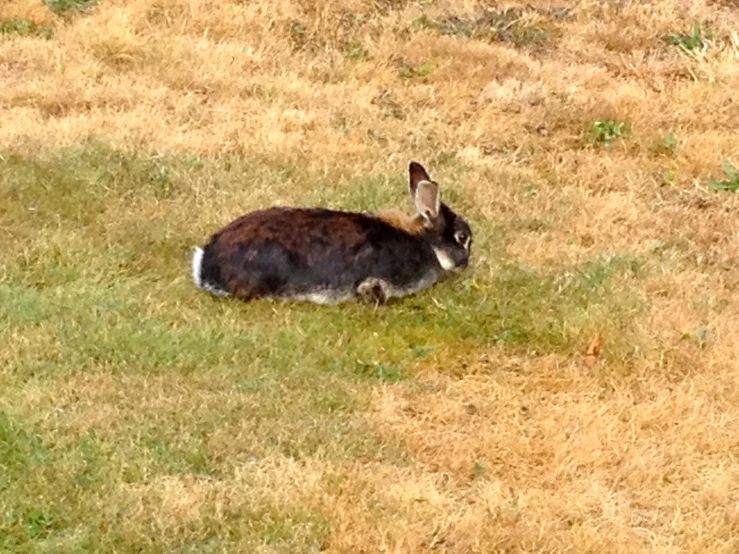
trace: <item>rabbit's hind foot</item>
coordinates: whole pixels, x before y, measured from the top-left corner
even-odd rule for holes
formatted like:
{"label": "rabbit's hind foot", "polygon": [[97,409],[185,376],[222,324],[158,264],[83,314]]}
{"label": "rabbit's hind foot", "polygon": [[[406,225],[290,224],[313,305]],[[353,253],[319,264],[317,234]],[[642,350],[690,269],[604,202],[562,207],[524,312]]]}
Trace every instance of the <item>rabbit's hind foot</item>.
{"label": "rabbit's hind foot", "polygon": [[376,305],[385,305],[391,295],[389,285],[385,280],[374,278],[369,278],[360,283],[357,287],[356,292],[360,299]]}

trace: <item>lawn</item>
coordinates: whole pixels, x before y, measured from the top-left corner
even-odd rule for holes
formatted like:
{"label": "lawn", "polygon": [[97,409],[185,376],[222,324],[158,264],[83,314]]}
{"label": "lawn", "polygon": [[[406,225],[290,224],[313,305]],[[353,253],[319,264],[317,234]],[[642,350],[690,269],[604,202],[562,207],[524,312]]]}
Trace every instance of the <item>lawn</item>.
{"label": "lawn", "polygon": [[[395,552],[736,552],[739,548],[739,196],[739,9],[734,2],[477,2],[381,0],[48,0],[4,0],[0,9],[0,550],[10,552]],[[411,207],[404,174],[410,159],[422,162],[442,187],[442,196],[473,228],[472,265],[459,277],[382,308],[362,303],[327,306],[282,301],[217,299],[195,288],[189,276],[191,250],[224,224],[250,209],[274,205],[317,205],[356,210]],[[595,335],[602,337],[599,356],[585,358]]]}

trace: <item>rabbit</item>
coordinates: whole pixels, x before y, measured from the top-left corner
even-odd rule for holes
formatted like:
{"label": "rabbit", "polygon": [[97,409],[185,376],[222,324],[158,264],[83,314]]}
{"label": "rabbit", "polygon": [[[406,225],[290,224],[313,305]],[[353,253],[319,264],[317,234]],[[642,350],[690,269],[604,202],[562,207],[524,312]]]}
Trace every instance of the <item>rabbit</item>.
{"label": "rabbit", "polygon": [[273,207],[248,213],[233,221],[214,234],[203,248],[196,247],[192,261],[192,277],[197,286],[215,295],[233,295],[244,301],[265,297],[276,297],[330,304],[356,300],[385,304],[389,299],[413,294],[432,285],[447,274],[461,272],[469,263],[472,234],[468,223],[440,200],[440,190],[421,164],[412,161],[408,167],[410,195],[417,212],[413,217],[393,209],[376,213],[339,211],[322,208]]}

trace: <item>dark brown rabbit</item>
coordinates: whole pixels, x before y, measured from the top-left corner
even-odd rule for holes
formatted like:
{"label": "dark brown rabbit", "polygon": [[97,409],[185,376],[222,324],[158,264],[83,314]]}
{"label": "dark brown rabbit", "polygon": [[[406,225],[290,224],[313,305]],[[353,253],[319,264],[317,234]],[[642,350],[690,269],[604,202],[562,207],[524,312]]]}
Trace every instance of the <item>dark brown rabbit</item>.
{"label": "dark brown rabbit", "polygon": [[439,185],[431,179],[420,164],[412,161],[409,166],[409,192],[417,211],[413,217],[396,210],[381,211],[375,214],[338,211],[321,208],[274,207],[245,214],[214,234],[204,248],[196,248],[192,262],[192,275],[197,286],[217,295],[232,294],[245,301],[261,297],[275,297],[307,300],[319,303],[336,303],[356,299],[364,299],[384,304],[389,298],[412,294],[432,285],[447,273],[461,270],[468,265],[472,233],[466,221],[440,201]]}

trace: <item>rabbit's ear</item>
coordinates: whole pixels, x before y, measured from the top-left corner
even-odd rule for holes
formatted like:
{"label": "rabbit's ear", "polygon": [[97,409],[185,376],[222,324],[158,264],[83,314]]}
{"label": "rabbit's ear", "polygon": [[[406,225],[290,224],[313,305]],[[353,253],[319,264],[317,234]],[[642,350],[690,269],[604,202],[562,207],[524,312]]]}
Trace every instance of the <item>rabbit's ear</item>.
{"label": "rabbit's ear", "polygon": [[426,181],[431,181],[431,179],[422,165],[416,162],[410,162],[409,167],[409,190],[411,198],[415,204],[417,185],[418,187],[419,182]]}
{"label": "rabbit's ear", "polygon": [[423,180],[417,183],[414,199],[414,203],[419,214],[423,217],[425,225],[429,226],[433,226],[433,222],[438,218],[440,207],[440,193],[438,184],[427,180]]}

